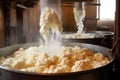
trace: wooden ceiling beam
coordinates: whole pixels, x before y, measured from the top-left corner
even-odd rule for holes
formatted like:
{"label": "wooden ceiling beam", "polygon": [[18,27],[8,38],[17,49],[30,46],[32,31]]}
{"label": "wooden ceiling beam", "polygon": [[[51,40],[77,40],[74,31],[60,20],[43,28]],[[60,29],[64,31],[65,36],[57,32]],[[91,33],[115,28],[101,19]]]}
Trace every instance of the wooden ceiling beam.
{"label": "wooden ceiling beam", "polygon": [[[94,1],[92,0],[61,0],[62,3],[69,3],[80,2],[83,1],[81,2],[90,1]],[[38,0],[4,0],[5,1],[3,2],[10,1],[15,1],[20,2],[33,1],[40,1]],[[3,1],[3,0],[0,0],[1,1]]]}

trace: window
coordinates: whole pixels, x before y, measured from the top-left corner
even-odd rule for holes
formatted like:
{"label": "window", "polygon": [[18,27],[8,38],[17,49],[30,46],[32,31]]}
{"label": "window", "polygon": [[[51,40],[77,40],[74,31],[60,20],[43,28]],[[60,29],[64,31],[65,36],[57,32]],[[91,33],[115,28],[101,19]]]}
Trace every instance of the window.
{"label": "window", "polygon": [[115,16],[115,12],[116,4],[116,0],[100,0],[100,5],[101,3],[100,10],[100,19],[103,20],[114,20]]}

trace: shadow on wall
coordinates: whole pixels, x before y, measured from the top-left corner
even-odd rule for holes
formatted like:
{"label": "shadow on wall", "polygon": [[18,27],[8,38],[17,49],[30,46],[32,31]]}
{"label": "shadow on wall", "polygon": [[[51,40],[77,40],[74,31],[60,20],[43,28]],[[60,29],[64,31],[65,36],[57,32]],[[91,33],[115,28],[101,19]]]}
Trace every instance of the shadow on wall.
{"label": "shadow on wall", "polygon": [[110,31],[114,32],[114,25],[115,27],[114,22],[116,21],[112,20],[98,20],[97,23],[97,30],[106,31]]}

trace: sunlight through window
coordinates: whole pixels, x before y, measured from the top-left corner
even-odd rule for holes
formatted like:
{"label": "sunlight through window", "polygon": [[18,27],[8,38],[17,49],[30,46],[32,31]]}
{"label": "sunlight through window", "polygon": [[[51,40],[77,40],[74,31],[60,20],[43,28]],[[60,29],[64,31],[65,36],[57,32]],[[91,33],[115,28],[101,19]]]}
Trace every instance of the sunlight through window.
{"label": "sunlight through window", "polygon": [[105,19],[114,20],[115,16],[115,9],[116,5],[115,1],[117,0],[100,0],[101,5],[100,8],[100,19]]}

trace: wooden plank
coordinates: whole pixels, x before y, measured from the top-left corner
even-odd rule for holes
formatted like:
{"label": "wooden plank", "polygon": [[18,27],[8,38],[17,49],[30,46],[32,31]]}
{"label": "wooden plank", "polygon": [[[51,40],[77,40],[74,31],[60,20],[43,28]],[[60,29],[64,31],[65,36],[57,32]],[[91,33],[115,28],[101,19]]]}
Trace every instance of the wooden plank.
{"label": "wooden plank", "polygon": [[10,13],[9,15],[10,11],[8,6],[11,4],[7,2],[4,3],[2,3],[3,15],[4,13],[3,17],[4,15],[4,24],[5,26],[4,27],[5,31],[4,29],[5,33],[5,46],[8,46],[10,42],[9,43],[10,35]]}
{"label": "wooden plank", "polygon": [[40,14],[40,11],[39,4],[37,5],[33,8],[30,8],[23,11],[23,17],[24,15],[23,20],[23,35],[25,36],[26,40],[26,42],[31,42],[38,41],[40,37],[39,34],[40,36],[39,30],[40,26],[39,25],[39,20],[40,16],[39,18]]}
{"label": "wooden plank", "polygon": [[17,22],[17,9],[16,2],[14,0],[12,3],[11,1],[10,8],[10,40],[9,38],[10,45],[16,44],[17,42],[17,35],[16,34],[17,30],[16,32]]}
{"label": "wooden plank", "polygon": [[24,18],[23,13],[23,9],[21,8],[17,8],[17,25],[16,29],[17,41],[19,43],[24,43],[25,41],[23,34],[23,16]]}
{"label": "wooden plank", "polygon": [[[38,0],[15,0],[13,1],[24,2],[22,1],[26,2],[24,1],[30,1],[28,2],[33,1],[40,1]],[[8,0],[8,1],[9,1],[10,0]]]}
{"label": "wooden plank", "polygon": [[62,20],[63,28],[64,32],[76,32],[77,30],[76,24],[74,18],[73,10],[73,6],[68,5],[64,6],[66,5],[62,5]]}
{"label": "wooden plank", "polygon": [[116,15],[115,19],[116,17],[115,22],[115,32],[114,45],[115,47],[115,43],[118,42],[118,44],[116,45],[114,54],[116,54],[116,63],[115,64],[116,72],[120,72],[120,3],[119,5],[120,1],[120,0],[116,0]]}
{"label": "wooden plank", "polygon": [[17,7],[16,2],[11,2],[10,9],[10,27],[16,27],[17,25],[17,21],[16,8]]}
{"label": "wooden plank", "polygon": [[2,4],[0,2],[0,49],[2,46],[3,48],[5,44],[5,40],[4,27],[4,20],[2,8]]}
{"label": "wooden plank", "polygon": [[[61,2],[74,2],[87,1],[94,1],[92,0],[61,0]],[[38,0],[3,0],[6,1],[40,1]],[[0,0],[0,1],[4,1],[2,0]]]}

